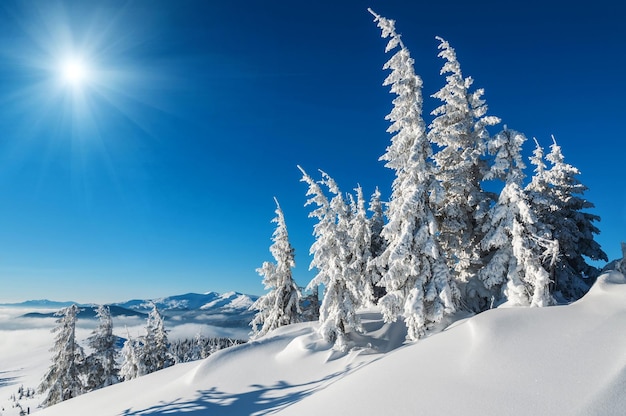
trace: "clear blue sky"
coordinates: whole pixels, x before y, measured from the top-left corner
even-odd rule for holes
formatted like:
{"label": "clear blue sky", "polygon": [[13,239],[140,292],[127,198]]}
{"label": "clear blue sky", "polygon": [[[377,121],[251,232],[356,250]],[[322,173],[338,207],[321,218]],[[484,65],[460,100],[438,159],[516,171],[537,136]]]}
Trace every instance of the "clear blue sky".
{"label": "clear blue sky", "polygon": [[[601,216],[599,241],[611,259],[620,256],[619,242],[626,239],[626,198],[624,178],[626,95],[626,5],[612,0],[579,3],[542,1],[507,4],[501,2],[461,1],[434,2],[379,0],[318,1],[307,4],[293,1],[158,0],[144,1],[6,1],[0,7],[0,302],[40,298],[86,302],[108,302],[192,292],[231,291],[260,294],[264,291],[255,269],[272,258],[268,250],[273,229],[274,195],[281,202],[296,255],[295,279],[304,286],[313,275],[308,270],[312,228],[297,163],[315,176],[319,167],[329,173],[348,192],[359,182],[368,196],[377,185],[388,198],[393,177],[379,160],[390,140],[385,119],[393,98],[382,85],[385,43],[366,8],[397,20],[397,27],[414,58],[428,97],[443,85],[435,35],[443,36],[455,47],[465,75],[472,75],[478,88],[483,86],[491,114],[503,118],[503,123],[548,146],[553,133],[562,146],[567,161],[582,170],[581,181],[590,188],[586,196],[597,206],[593,212]],[[59,79],[59,62],[69,55],[80,55],[88,67],[83,86],[73,86]],[[425,105],[429,113],[437,103],[429,99]]]}

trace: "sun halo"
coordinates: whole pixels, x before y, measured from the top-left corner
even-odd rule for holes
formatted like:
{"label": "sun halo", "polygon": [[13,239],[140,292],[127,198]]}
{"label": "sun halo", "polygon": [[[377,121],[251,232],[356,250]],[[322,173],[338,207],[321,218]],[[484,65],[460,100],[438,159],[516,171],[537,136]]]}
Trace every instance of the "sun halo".
{"label": "sun halo", "polygon": [[85,84],[89,79],[89,72],[88,67],[82,59],[74,58],[65,59],[60,66],[60,74],[62,79],[65,84],[75,87],[79,87]]}

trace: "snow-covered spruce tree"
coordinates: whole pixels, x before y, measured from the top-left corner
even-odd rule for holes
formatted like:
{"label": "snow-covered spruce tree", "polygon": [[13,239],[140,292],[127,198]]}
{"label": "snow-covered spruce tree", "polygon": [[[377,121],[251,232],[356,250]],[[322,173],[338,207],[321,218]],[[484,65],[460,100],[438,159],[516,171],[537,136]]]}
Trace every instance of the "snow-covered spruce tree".
{"label": "snow-covered spruce tree", "polygon": [[384,212],[379,189],[376,188],[370,199],[368,210],[372,213],[369,220],[370,238],[370,254],[368,263],[366,267],[366,276],[374,284],[373,288],[374,300],[375,304],[385,293],[384,288],[378,285],[384,273],[384,269],[378,263],[377,258],[385,251],[386,245],[386,241],[382,235],[382,231],[384,226]]}
{"label": "snow-covered spruce tree", "polygon": [[99,305],[96,311],[99,321],[99,325],[88,340],[89,346],[94,350],[87,358],[85,364],[85,372],[87,375],[86,390],[90,391],[118,383],[119,381],[119,369],[116,361],[118,353],[116,346],[116,338],[113,334],[113,324],[109,306]]}
{"label": "snow-covered spruce tree", "polygon": [[124,344],[121,353],[123,359],[119,374],[124,381],[130,380],[146,374],[145,366],[140,357],[142,345],[138,340],[134,339],[128,333],[127,338]]}
{"label": "snow-covered spruce tree", "polygon": [[489,152],[494,156],[494,163],[484,179],[501,179],[506,183],[496,204],[489,210],[483,229],[485,236],[480,243],[485,265],[478,273],[479,279],[489,291],[490,303],[485,296],[465,299],[475,311],[479,311],[496,304],[506,301],[516,305],[545,306],[553,303],[548,286],[550,282],[548,271],[542,265],[543,260],[549,258],[553,263],[558,253],[558,244],[545,233],[546,227],[538,220],[530,201],[522,188],[524,164],[521,155],[521,148],[526,139],[522,134],[506,128],[488,141]]}
{"label": "snow-covered spruce tree", "polygon": [[565,301],[573,301],[578,299],[586,293],[594,279],[598,276],[599,270],[586,262],[585,258],[608,261],[608,257],[594,238],[600,231],[593,223],[599,221],[600,217],[585,211],[595,206],[583,197],[587,188],[579,180],[580,170],[565,162],[561,148],[553,137],[553,141],[546,159],[552,166],[544,173],[549,187],[548,199],[550,208],[542,212],[541,221],[547,224],[551,229],[553,237],[559,242],[560,254],[555,266],[553,276],[555,291]]}
{"label": "snow-covered spruce tree", "polygon": [[393,100],[394,107],[386,118],[392,123],[387,132],[393,134],[391,144],[381,159],[386,162],[385,166],[396,171],[387,212],[388,221],[381,233],[388,243],[385,251],[378,257],[378,262],[385,271],[379,284],[385,288],[387,293],[379,301],[385,321],[394,321],[402,314],[408,329],[408,339],[415,340],[423,336],[428,329],[456,310],[459,293],[449,273],[437,239],[438,232],[435,217],[430,207],[429,200],[435,191],[437,185],[429,159],[433,153],[426,135],[425,124],[422,117],[422,80],[414,73],[414,62],[395,30],[395,22],[375,14],[371,9],[384,38],[390,38],[386,51],[400,48],[383,67],[392,71],[383,84],[391,86],[391,92],[398,96]]}
{"label": "snow-covered spruce tree", "polygon": [[85,391],[81,377],[81,368],[85,359],[83,350],[76,340],[75,330],[77,315],[80,310],[75,304],[59,311],[54,315],[59,317],[56,322],[57,326],[51,331],[56,333],[54,346],[51,350],[53,353],[52,364],[45,374],[38,388],[38,392],[47,394],[41,405],[46,407],[80,395]]}
{"label": "snow-covered spruce tree", "polygon": [[169,343],[164,325],[164,321],[163,317],[155,304],[153,302],[153,310],[148,314],[146,329],[146,334],[143,340],[143,346],[141,349],[140,360],[144,363],[146,374],[148,374],[168,367],[174,364],[174,360],[169,353]]}
{"label": "snow-covered spruce tree", "polygon": [[429,127],[428,139],[439,148],[433,156],[437,168],[435,172],[436,178],[443,188],[443,195],[435,199],[431,199],[439,228],[439,240],[449,267],[455,274],[455,278],[462,285],[473,277],[481,266],[481,259],[476,249],[482,237],[482,228],[486,213],[493,202],[491,195],[482,189],[481,184],[486,168],[486,142],[489,138],[487,127],[497,125],[501,120],[493,116],[486,116],[487,106],[483,98],[484,89],[470,90],[474,80],[470,77],[464,77],[454,49],[444,39],[437,37],[440,42],[438,56],[446,60],[440,72],[446,74],[446,84],[433,96],[444,103],[430,113],[435,117]]}
{"label": "snow-covered spruce tree", "polygon": [[[303,174],[302,181],[308,184],[309,188],[306,194],[309,198],[304,206],[315,204],[316,208],[308,216],[317,219],[317,223],[314,227],[315,240],[309,252],[314,256],[309,268],[318,270],[316,275],[306,288],[310,289],[323,284],[325,289],[321,306],[319,311],[320,333],[326,341],[333,342],[337,350],[345,350],[347,346],[346,334],[351,331],[362,332],[362,326],[356,310],[360,303],[358,281],[353,280],[355,276],[348,269],[348,261],[347,257],[349,252],[348,234],[349,222],[349,210],[336,183],[325,173],[321,171],[323,178],[319,183],[313,180],[300,166],[299,168]],[[325,185],[334,196],[330,201],[321,189],[320,184]]]}
{"label": "snow-covered spruce tree", "polygon": [[258,311],[251,323],[252,329],[251,339],[255,339],[264,335],[270,331],[285,325],[299,322],[301,313],[299,303],[301,294],[297,285],[293,278],[291,269],[295,267],[294,250],[290,242],[283,212],[275,197],[276,209],[276,217],[271,221],[277,224],[272,237],[273,243],[269,250],[277,263],[265,262],[257,271],[263,278],[263,283],[266,289],[271,289],[268,293],[258,298],[249,309]]}
{"label": "snow-covered spruce tree", "polygon": [[357,283],[360,300],[358,307],[366,307],[373,306],[375,301],[374,289],[379,280],[379,276],[375,273],[372,274],[368,266],[372,257],[372,232],[370,226],[370,221],[367,215],[363,193],[361,186],[355,187],[356,199],[350,194],[349,197],[351,214],[349,219],[348,230],[348,239],[349,249],[347,269],[351,276],[348,280],[352,280]]}

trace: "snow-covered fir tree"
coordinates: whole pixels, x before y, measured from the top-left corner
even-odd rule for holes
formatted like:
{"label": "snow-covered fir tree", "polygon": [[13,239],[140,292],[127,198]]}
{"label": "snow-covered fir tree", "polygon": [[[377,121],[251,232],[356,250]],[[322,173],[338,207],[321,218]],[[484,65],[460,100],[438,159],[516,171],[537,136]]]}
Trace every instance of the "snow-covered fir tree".
{"label": "snow-covered fir tree", "polygon": [[521,148],[526,139],[522,134],[506,128],[488,141],[489,152],[494,156],[494,163],[484,179],[500,179],[506,181],[496,204],[489,210],[483,229],[485,236],[480,242],[485,265],[478,273],[478,277],[488,290],[487,294],[493,300],[489,302],[484,293],[477,293],[477,296],[469,297],[467,291],[465,300],[474,311],[484,310],[492,305],[507,301],[514,305],[546,306],[552,303],[549,287],[550,280],[548,271],[542,265],[544,259],[550,258],[552,263],[558,254],[558,244],[545,233],[546,228],[538,219],[522,186],[525,165],[521,156]]}
{"label": "snow-covered fir tree", "polygon": [[251,323],[253,339],[264,335],[270,331],[282,326],[292,324],[300,321],[300,303],[301,294],[297,285],[292,276],[292,269],[295,265],[294,250],[290,242],[283,212],[276,198],[276,217],[271,221],[277,224],[272,237],[273,243],[270,247],[270,251],[276,262],[265,262],[257,271],[263,278],[263,283],[270,291],[258,299],[249,309],[258,311]]}
{"label": "snow-covered fir tree", "polygon": [[414,62],[395,30],[395,22],[376,14],[370,9],[382,33],[382,38],[390,38],[385,51],[399,49],[383,67],[392,71],[383,83],[391,87],[391,92],[397,96],[393,101],[393,108],[387,119],[392,123],[388,130],[392,135],[391,144],[381,159],[386,162],[385,166],[396,171],[387,213],[388,221],[381,233],[388,243],[385,251],[379,256],[378,261],[385,271],[379,284],[385,288],[387,293],[379,300],[385,321],[395,321],[399,315],[403,316],[408,329],[408,338],[414,340],[423,336],[428,329],[456,310],[459,293],[449,273],[437,239],[439,233],[434,214],[428,201],[436,194],[437,185],[429,159],[432,155],[432,148],[426,136],[425,124],[422,115],[422,80],[414,73]]}
{"label": "snow-covered fir tree", "polygon": [[350,208],[351,214],[349,219],[348,230],[348,238],[349,250],[347,270],[352,276],[347,279],[357,282],[360,301],[359,306],[370,306],[374,305],[375,297],[374,289],[379,280],[379,276],[368,268],[372,255],[372,232],[370,226],[370,221],[367,215],[363,193],[361,185],[355,188],[356,198],[349,194]]}
{"label": "snow-covered fir tree", "polygon": [[124,344],[121,352],[122,358],[122,363],[119,374],[121,378],[125,381],[133,379],[143,375],[147,374],[144,363],[141,360],[140,356],[142,345],[138,340],[134,339],[128,333],[127,338]]}
{"label": "snow-covered fir tree", "polygon": [[582,184],[578,178],[580,171],[573,166],[565,162],[561,148],[553,137],[553,142],[545,159],[552,165],[545,173],[545,179],[549,190],[545,196],[548,200],[548,208],[540,212],[540,220],[550,227],[553,236],[559,243],[560,254],[555,266],[553,276],[555,290],[564,301],[575,301],[584,295],[599,272],[597,268],[587,263],[585,258],[608,261],[608,257],[593,237],[600,232],[594,223],[600,220],[598,216],[585,211],[595,206],[583,197],[587,187]]}
{"label": "snow-covered fir tree", "polygon": [[174,364],[174,359],[169,351],[169,343],[163,317],[157,307],[156,304],[152,303],[152,309],[147,318],[146,333],[144,336],[134,339],[129,335],[122,350],[123,363],[120,370],[120,376],[125,380],[133,379],[168,367]]}
{"label": "snow-covered fir tree", "polygon": [[117,364],[117,360],[118,352],[116,346],[116,338],[113,334],[113,323],[109,307],[100,304],[97,308],[96,313],[99,319],[99,324],[88,341],[89,345],[93,351],[86,359],[85,367],[85,371],[87,375],[86,389],[89,391],[115,384],[119,381],[119,368]]}
{"label": "snow-covered fir tree", "polygon": [[[316,269],[317,273],[306,288],[310,289],[323,284],[325,289],[319,313],[320,333],[324,339],[335,344],[335,348],[342,350],[347,349],[347,340],[345,336],[350,331],[362,332],[362,326],[356,310],[360,303],[359,294],[359,282],[354,280],[355,275],[348,270],[348,261],[350,249],[348,231],[350,220],[349,210],[335,181],[325,173],[321,171],[323,179],[319,183],[313,180],[300,166],[303,176],[302,181],[308,184],[309,188],[306,194],[309,198],[304,206],[316,204],[316,208],[308,215],[319,220],[314,227],[315,242],[311,245],[310,253],[313,257],[309,269]],[[321,184],[328,188],[333,197],[330,201],[322,191]]]}
{"label": "snow-covered fir tree", "polygon": [[140,358],[144,364],[146,373],[147,374],[169,367],[174,363],[173,358],[169,353],[169,342],[167,336],[167,332],[164,325],[164,320],[162,315],[155,304],[153,302],[153,308],[149,314],[147,319],[146,332],[141,350]]}
{"label": "snow-covered fir tree", "polygon": [[475,249],[482,238],[482,225],[486,219],[486,213],[492,203],[491,196],[480,187],[486,167],[486,142],[490,136],[487,127],[499,124],[500,119],[493,116],[486,116],[487,106],[483,98],[484,89],[470,90],[474,80],[470,77],[464,77],[454,49],[444,39],[437,37],[440,42],[438,56],[446,60],[440,72],[442,76],[446,74],[446,84],[433,96],[444,103],[430,113],[435,117],[429,127],[428,138],[439,149],[433,156],[437,168],[435,174],[444,191],[440,198],[432,199],[433,207],[439,226],[438,238],[450,269],[454,270],[456,278],[462,285],[471,278],[481,266],[481,259]]}
{"label": "snow-covered fir tree", "polygon": [[56,333],[54,346],[51,351],[53,352],[52,363],[38,387],[38,393],[47,393],[41,405],[46,407],[80,395],[85,391],[81,377],[81,371],[85,358],[83,350],[76,340],[75,331],[77,316],[80,310],[75,304],[59,311],[54,315],[60,317],[56,320],[57,325],[51,332]]}

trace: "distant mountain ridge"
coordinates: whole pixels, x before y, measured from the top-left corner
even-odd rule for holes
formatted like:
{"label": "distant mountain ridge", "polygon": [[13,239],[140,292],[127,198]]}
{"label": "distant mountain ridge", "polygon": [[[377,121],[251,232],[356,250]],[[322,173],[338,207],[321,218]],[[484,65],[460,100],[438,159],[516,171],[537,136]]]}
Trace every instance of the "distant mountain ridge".
{"label": "distant mountain ridge", "polygon": [[[129,317],[133,316],[135,317],[146,318],[148,314],[114,305],[108,305],[110,310],[111,316],[116,317],[124,316]],[[78,319],[96,319],[97,315],[96,311],[98,307],[91,305],[86,306],[81,304],[79,307],[80,311],[78,315]],[[46,313],[38,312],[30,312],[23,315],[21,317],[34,318],[56,317],[56,312],[50,312]]]}
{"label": "distant mountain ridge", "polygon": [[235,292],[229,292],[222,294],[215,292],[209,292],[202,294],[194,293],[190,293],[154,299],[135,299],[124,302],[111,304],[128,309],[144,312],[149,312],[152,308],[153,303],[162,311],[179,311],[202,310],[209,311],[217,309],[235,310],[247,310],[254,302],[259,297]]}
{"label": "distant mountain ridge", "polygon": [[87,306],[76,302],[70,301],[56,301],[45,299],[41,299],[39,300],[28,300],[23,302],[15,303],[8,303],[0,304],[0,306],[7,307],[33,308],[40,309],[45,309],[56,308],[60,309],[75,304],[79,306]]}
{"label": "distant mountain ridge", "polygon": [[[112,317],[132,317],[145,318],[155,304],[166,319],[174,319],[225,327],[247,327],[256,312],[249,309],[258,297],[237,292],[229,292],[222,294],[215,292],[208,292],[203,294],[191,293],[154,299],[135,299],[123,302],[108,304]],[[79,304],[75,302],[61,302],[44,299],[45,300],[31,300],[19,303],[0,305],[4,306],[37,309],[60,309],[76,304],[82,309],[78,318],[96,319],[96,313],[94,304]],[[32,318],[53,317],[55,312],[42,312],[32,311],[22,316]]]}
{"label": "distant mountain ridge", "polygon": [[[209,310],[215,308],[239,309],[248,308],[258,299],[258,296],[244,294],[237,292],[227,292],[223,294],[215,292],[209,292],[202,294],[194,293],[190,293],[153,299],[136,299],[108,304],[110,306],[118,306],[122,308],[144,312],[151,311],[153,302],[161,310],[193,310],[198,309]],[[38,308],[46,309],[51,308],[64,308],[75,304],[80,307],[89,307],[95,305],[94,303],[80,303],[72,301],[57,301],[46,299],[40,299],[14,303],[6,303],[0,304],[0,306],[9,307]]]}
{"label": "distant mountain ridge", "polygon": [[215,292],[209,292],[204,294],[190,293],[149,300],[143,299],[136,299],[111,305],[129,310],[147,314],[155,304],[166,319],[170,318],[188,322],[207,324],[215,326],[233,328],[247,328],[255,315],[255,311],[250,311],[250,307],[258,297],[237,292],[229,292],[222,294]]}

